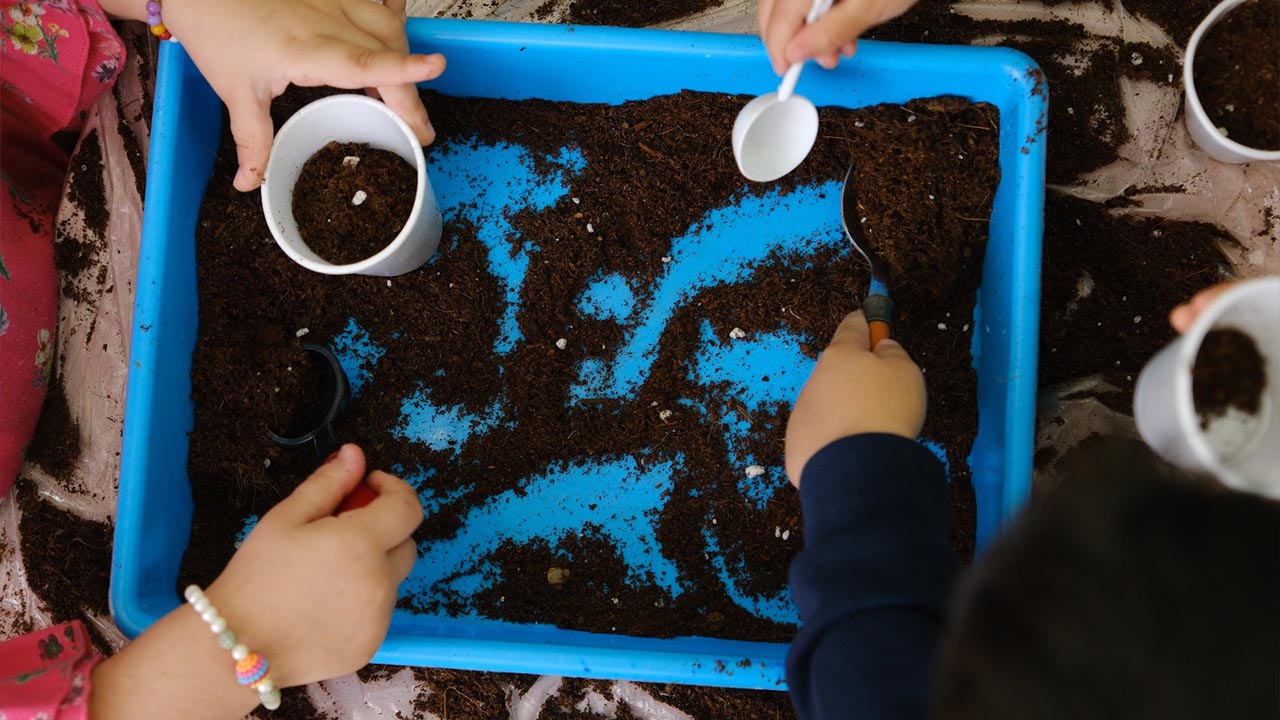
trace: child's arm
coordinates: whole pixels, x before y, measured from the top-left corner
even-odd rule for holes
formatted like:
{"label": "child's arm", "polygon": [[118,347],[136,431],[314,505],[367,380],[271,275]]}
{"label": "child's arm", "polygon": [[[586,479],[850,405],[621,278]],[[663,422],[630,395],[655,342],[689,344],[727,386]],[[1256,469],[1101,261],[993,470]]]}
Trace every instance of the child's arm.
{"label": "child's arm", "polygon": [[805,526],[805,547],[791,567],[791,591],[804,623],[789,652],[787,674],[793,701],[801,718],[923,718],[926,713],[934,650],[956,561],[948,543],[946,477],[941,463],[915,439],[923,423],[925,408],[924,378],[899,344],[888,339],[869,352],[867,324],[860,311],[845,319],[797,400],[787,428],[787,468],[792,481],[799,486]]}
{"label": "child's arm", "polygon": [[781,76],[791,63],[812,58],[828,70],[837,66],[840,56],[851,57],[855,52],[857,38],[870,28],[894,18],[907,11],[917,0],[837,0],[826,16],[806,27],[805,21],[813,0],[759,0],[757,9],[760,32],[775,70]]}
{"label": "child's arm", "polygon": [[[269,104],[291,84],[308,87],[326,85],[348,89],[375,88],[383,101],[406,121],[424,145],[433,142],[435,134],[414,84],[438,77],[445,69],[444,56],[410,54],[404,24],[405,0],[387,0],[386,4],[365,0],[161,0],[163,24],[181,44],[228,108],[231,130],[237,142],[239,169],[233,184],[243,192],[260,186],[274,135]],[[145,21],[147,0],[102,0],[103,9],[113,16]]]}
{"label": "child's arm", "polygon": [[[424,516],[415,492],[403,481],[375,470],[366,480],[379,495],[366,507],[331,515],[365,475],[365,459],[358,447],[349,444],[279,504],[266,513],[223,572],[204,592],[242,643],[268,660],[276,687],[300,685],[349,673],[367,664],[386,634],[400,583],[411,571],[418,553],[411,535]],[[231,654],[217,646],[213,633],[193,609],[185,604],[164,617],[120,653],[96,666],[92,675],[91,718],[240,718],[258,703],[258,693],[236,682]]]}

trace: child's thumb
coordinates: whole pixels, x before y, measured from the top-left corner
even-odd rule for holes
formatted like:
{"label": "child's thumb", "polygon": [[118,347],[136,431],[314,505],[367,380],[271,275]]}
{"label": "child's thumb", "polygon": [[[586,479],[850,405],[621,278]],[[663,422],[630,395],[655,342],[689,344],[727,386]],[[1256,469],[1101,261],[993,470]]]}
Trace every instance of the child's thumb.
{"label": "child's thumb", "polygon": [[270,153],[274,132],[274,128],[270,115],[270,97],[259,97],[250,90],[227,100],[230,128],[236,145],[239,168],[234,180],[235,188],[243,192],[254,190],[261,185]]}
{"label": "child's thumb", "polygon": [[363,451],[355,444],[346,444],[270,512],[291,524],[301,524],[332,515],[342,501],[364,477],[366,465]]}

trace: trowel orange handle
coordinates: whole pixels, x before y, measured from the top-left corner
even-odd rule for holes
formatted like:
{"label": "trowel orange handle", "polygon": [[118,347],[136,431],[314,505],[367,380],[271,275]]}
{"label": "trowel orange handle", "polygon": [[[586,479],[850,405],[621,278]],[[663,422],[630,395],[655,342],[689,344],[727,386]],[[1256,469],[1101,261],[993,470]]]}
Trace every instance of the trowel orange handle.
{"label": "trowel orange handle", "polygon": [[890,327],[889,323],[879,320],[869,321],[870,343],[870,349],[874,350],[881,341],[890,338]]}
{"label": "trowel orange handle", "polygon": [[872,294],[867,297],[862,305],[869,327],[870,349],[874,350],[880,342],[891,337],[890,327],[894,306],[892,301],[887,295],[879,294]]}

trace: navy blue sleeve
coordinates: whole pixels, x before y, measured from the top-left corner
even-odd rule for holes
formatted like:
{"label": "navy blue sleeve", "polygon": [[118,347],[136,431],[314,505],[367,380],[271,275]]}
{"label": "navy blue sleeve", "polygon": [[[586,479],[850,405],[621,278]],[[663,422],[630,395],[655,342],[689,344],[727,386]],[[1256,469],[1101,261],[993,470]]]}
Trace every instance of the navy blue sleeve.
{"label": "navy blue sleeve", "polygon": [[935,650],[957,562],[947,538],[948,501],[944,466],[918,442],[888,434],[862,434],[837,440],[816,453],[802,471],[800,490],[806,546],[793,562],[790,571],[791,590],[803,624],[788,653],[787,676],[792,701],[801,720],[823,720],[835,718],[921,719],[927,716]]}

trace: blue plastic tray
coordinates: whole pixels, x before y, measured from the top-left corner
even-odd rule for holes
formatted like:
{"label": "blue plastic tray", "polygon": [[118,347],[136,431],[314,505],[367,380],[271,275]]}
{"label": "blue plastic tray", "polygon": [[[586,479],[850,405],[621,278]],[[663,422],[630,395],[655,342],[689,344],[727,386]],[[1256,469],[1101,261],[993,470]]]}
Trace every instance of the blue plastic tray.
{"label": "blue plastic tray", "polygon": [[[190,531],[192,503],[186,468],[192,414],[190,372],[197,322],[194,229],[221,132],[220,102],[178,44],[164,43],[158,80],[132,343],[110,597],[114,618],[127,635],[136,635],[180,603],[175,581]],[[1047,99],[1034,62],[1009,49],[909,45],[861,42],[856,58],[830,73],[809,67],[798,89],[817,104],[853,107],[947,94],[992,103],[1000,109],[1000,184],[996,193],[972,339],[978,382],[979,429],[970,462],[977,504],[977,543],[980,549],[1027,497],[1030,482],[1035,395],[1044,163],[1042,125]],[[777,84],[757,38],[745,36],[447,20],[410,20],[409,36],[415,50],[445,52],[449,72],[429,86],[447,95],[614,103],[688,90],[758,94]],[[786,645],[697,637],[658,639],[608,635],[466,617],[431,616],[398,611],[375,662],[384,663],[782,689]],[[656,284],[614,367],[582,367],[580,393],[624,393],[644,372],[643,355],[681,287],[706,281],[709,268],[721,272],[770,249],[768,237],[755,247],[733,249],[692,232],[674,245],[696,261],[673,260],[671,270]],[[508,521],[507,538],[559,532],[501,499],[479,510],[457,539],[427,547],[409,586],[429,587],[434,566],[471,561],[494,542],[491,531]],[[494,157],[462,146],[433,151],[432,177],[448,222],[468,188],[458,167],[477,167],[480,173],[520,173],[519,147]],[[731,350],[709,338],[690,371],[730,381],[741,363],[768,361],[785,381],[755,402],[782,399],[804,381],[811,360],[753,354],[749,344]],[[788,205],[786,237],[806,236],[811,246],[840,242],[835,185],[800,189],[776,200]],[[572,495],[603,474],[610,488],[630,471],[625,457],[582,468],[578,478],[533,477],[531,488],[562,508],[582,508],[589,500],[554,495],[567,487]],[[424,422],[423,434],[457,431],[456,417],[420,398],[406,398],[404,433]],[[624,556],[666,583],[671,579],[660,551],[634,536],[617,538]],[[622,313],[624,285],[602,277],[582,299],[583,312]],[[787,599],[737,597],[733,599],[765,616],[795,617]],[[595,498],[644,515],[643,483],[633,483],[637,493]],[[746,205],[716,209],[719,232],[730,232],[736,218],[752,219],[756,211]],[[527,187],[528,192],[501,202],[543,203],[563,189]],[[494,265],[509,291],[518,286],[520,273]],[[478,227],[503,223],[499,215],[474,219]],[[579,159],[567,156],[558,159],[568,173]],[[514,175],[492,187],[521,187]],[[519,341],[506,332],[499,344]]]}

